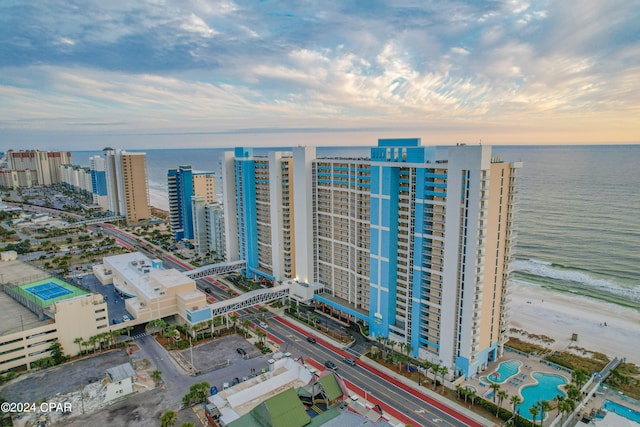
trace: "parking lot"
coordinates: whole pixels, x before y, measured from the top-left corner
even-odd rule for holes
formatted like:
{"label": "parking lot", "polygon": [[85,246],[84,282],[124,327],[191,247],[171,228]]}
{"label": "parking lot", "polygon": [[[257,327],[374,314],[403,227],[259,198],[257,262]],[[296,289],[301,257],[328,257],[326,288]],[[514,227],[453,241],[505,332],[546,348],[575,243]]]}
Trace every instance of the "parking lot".
{"label": "parking lot", "polygon": [[[196,370],[202,374],[226,367],[241,361],[255,358],[261,355],[261,352],[247,340],[238,335],[233,335],[218,339],[193,347],[193,363]],[[188,348],[180,351],[181,356],[187,361],[191,361],[191,349]],[[243,349],[247,354],[243,356],[238,353],[237,348]]]}

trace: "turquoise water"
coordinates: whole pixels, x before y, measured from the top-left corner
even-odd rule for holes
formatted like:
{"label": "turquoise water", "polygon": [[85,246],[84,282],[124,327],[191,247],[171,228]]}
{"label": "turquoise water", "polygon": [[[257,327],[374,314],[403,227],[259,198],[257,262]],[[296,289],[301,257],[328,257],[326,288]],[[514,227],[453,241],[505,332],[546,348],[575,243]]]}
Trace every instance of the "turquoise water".
{"label": "turquoise water", "polygon": [[[516,375],[522,365],[522,362],[515,360],[508,360],[499,364],[498,369],[486,377],[488,380],[495,383],[501,384],[508,380],[512,376]],[[497,371],[498,375],[495,375]]]}
{"label": "turquoise water", "polygon": [[606,399],[601,408],[609,412],[613,412],[623,417],[638,423],[640,423],[640,412],[633,410],[614,402],[607,400]]}
{"label": "turquoise water", "polygon": [[[550,401],[558,395],[567,396],[564,392],[559,389],[559,386],[566,384],[568,382],[565,377],[555,374],[550,374],[539,372],[532,373],[534,379],[538,381],[538,384],[525,386],[520,391],[524,402],[517,406],[521,416],[532,421],[532,416],[529,412],[529,408],[536,405],[541,400]],[[540,414],[536,418],[540,420]]]}

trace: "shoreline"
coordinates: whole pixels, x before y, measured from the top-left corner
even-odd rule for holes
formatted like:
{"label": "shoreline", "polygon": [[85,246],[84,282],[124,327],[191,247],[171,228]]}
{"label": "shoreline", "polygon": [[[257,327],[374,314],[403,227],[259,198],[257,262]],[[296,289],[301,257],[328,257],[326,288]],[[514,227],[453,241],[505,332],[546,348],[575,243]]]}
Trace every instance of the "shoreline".
{"label": "shoreline", "polygon": [[[640,365],[640,355],[631,343],[636,342],[640,334],[640,312],[634,309],[581,296],[535,287],[512,284],[510,295],[512,299],[510,306],[510,327],[524,330],[532,334],[546,335],[556,341],[547,347],[557,351],[570,350],[568,346],[575,346],[594,352],[599,352],[611,357],[625,358],[636,365]],[[574,333],[578,335],[578,341],[572,341],[571,338]],[[518,337],[532,342],[526,337]]]}

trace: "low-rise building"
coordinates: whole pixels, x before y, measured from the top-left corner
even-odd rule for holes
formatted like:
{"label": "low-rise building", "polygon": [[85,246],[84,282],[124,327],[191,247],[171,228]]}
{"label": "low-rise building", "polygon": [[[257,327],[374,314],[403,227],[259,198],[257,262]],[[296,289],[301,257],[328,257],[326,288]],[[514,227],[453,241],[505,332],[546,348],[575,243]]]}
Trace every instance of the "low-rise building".
{"label": "low-rise building", "polygon": [[117,291],[127,298],[125,302],[127,311],[135,317],[135,323],[143,322],[177,315],[182,319],[181,323],[195,324],[211,319],[211,311],[206,302],[206,295],[197,289],[195,281],[184,275],[175,269],[165,269],[160,260],[152,260],[138,252],[134,252],[103,258],[103,265],[93,266],[94,274],[104,284],[113,284]]}
{"label": "low-rise building", "polygon": [[105,389],[105,401],[110,401],[127,395],[133,393],[133,384],[135,375],[135,371],[130,363],[126,363],[107,369],[106,373],[108,380]]}

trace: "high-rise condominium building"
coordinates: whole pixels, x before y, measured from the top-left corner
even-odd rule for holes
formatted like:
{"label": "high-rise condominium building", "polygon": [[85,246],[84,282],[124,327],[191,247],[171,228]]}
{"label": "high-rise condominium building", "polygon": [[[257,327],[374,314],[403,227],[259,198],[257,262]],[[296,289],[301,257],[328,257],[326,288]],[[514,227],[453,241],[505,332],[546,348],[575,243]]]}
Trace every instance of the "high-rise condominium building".
{"label": "high-rise condominium building", "polygon": [[191,166],[181,166],[176,169],[170,169],[167,174],[170,215],[170,224],[176,241],[185,239],[190,240],[194,240],[194,223],[191,197],[195,196],[202,196],[205,203],[213,203],[215,200],[215,172],[192,171]]}
{"label": "high-rise condominium building", "polygon": [[109,210],[109,202],[107,192],[106,167],[104,158],[100,156],[93,156],[89,158],[90,165],[89,170],[90,168],[93,203],[99,206],[104,210]]}
{"label": "high-rise condominium building", "polygon": [[49,152],[37,150],[18,151],[10,150],[6,153],[8,169],[17,171],[30,170],[35,171],[37,182],[31,184],[36,185],[44,186],[61,183],[62,179],[60,166],[72,163],[70,152]]}
{"label": "high-rise condominium building", "polygon": [[193,237],[195,249],[198,254],[204,256],[208,254],[210,258],[224,260],[225,258],[224,220],[223,207],[219,202],[207,203],[204,196],[194,196],[191,198],[192,206],[194,235]]}
{"label": "high-rise condominium building", "polygon": [[419,139],[380,140],[371,150],[369,158],[317,158],[313,148],[295,148],[292,153],[274,152],[265,157],[254,156],[248,148],[226,154],[223,170],[225,202],[225,229],[238,231],[227,235],[227,247],[235,249],[237,258],[246,260],[248,275],[273,280],[295,279],[302,282],[323,284],[324,292],[314,296],[315,302],[333,315],[347,321],[359,320],[368,325],[372,337],[382,336],[409,346],[412,356],[442,364],[458,374],[473,376],[501,353],[507,330],[507,278],[513,233],[512,224],[517,163],[508,163],[492,156],[490,146],[427,147]]}
{"label": "high-rise condominium building", "polygon": [[106,182],[108,202],[108,210],[115,214],[124,216],[127,223],[134,224],[151,218],[146,167],[146,153],[131,153],[118,149],[104,151],[105,160]]}

